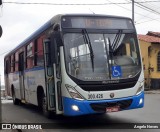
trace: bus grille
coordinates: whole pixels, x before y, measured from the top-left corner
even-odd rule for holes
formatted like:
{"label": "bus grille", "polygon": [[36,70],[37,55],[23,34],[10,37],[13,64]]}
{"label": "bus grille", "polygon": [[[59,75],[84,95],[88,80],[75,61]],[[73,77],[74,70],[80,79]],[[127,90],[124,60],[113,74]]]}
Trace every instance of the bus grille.
{"label": "bus grille", "polygon": [[88,91],[104,91],[117,90],[130,88],[134,87],[137,82],[138,81],[132,81],[134,82],[129,82],[114,84],[105,84],[107,85],[103,84],[79,84],[79,85],[83,90]]}
{"label": "bus grille", "polygon": [[131,105],[133,100],[131,98],[130,100],[126,100],[114,102],[99,103],[91,103],[90,105],[93,110],[97,112],[106,112],[106,108],[109,107],[119,106],[120,108],[120,110],[126,109]]}

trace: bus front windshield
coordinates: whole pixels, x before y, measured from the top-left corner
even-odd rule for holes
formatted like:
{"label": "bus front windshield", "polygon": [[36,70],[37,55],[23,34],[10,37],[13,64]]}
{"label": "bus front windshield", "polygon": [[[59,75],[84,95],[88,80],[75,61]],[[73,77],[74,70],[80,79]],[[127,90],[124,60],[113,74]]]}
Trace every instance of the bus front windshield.
{"label": "bus front windshield", "polygon": [[80,80],[87,81],[101,81],[113,79],[122,79],[133,78],[141,69],[140,58],[137,40],[136,34],[126,33],[120,33],[122,32],[112,34],[108,33],[109,34],[95,33],[85,33],[81,32],[83,33],[68,33],[64,34],[65,60],[66,58],[66,69],[69,75],[70,75]]}

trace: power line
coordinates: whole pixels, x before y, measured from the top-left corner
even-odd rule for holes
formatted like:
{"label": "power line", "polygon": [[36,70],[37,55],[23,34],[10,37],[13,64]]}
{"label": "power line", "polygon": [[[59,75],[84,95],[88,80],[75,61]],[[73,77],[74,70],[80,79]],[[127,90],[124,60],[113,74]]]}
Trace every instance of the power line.
{"label": "power line", "polygon": [[81,3],[68,3],[70,4],[66,3],[30,3],[26,2],[28,3],[24,2],[2,2],[5,4],[29,4],[42,5],[105,5],[118,4],[130,4],[130,2],[126,3],[94,3],[96,4],[92,3],[87,3],[89,4]]}
{"label": "power line", "polygon": [[[146,16],[140,13],[134,12],[136,14],[150,19],[153,20],[153,18]],[[129,9],[122,6],[118,4],[114,4],[126,10],[131,11],[133,11]],[[108,0],[106,1],[110,2],[112,1]],[[159,22],[160,22],[159,20],[155,20]]]}
{"label": "power line", "polygon": [[[150,2],[149,5],[154,8],[155,6],[155,4],[154,6],[152,2],[152,5]],[[144,3],[147,4],[149,3]],[[139,2],[139,1],[138,0],[138,2]],[[157,4],[156,5],[157,7]]]}
{"label": "power line", "polygon": [[2,53],[0,53],[0,57],[1,56],[13,50],[8,50]]}
{"label": "power line", "polygon": [[[148,22],[160,19],[160,18],[155,18],[153,19],[141,22],[135,23],[135,25],[136,25]],[[159,20],[159,22],[160,22],[160,21]]]}
{"label": "power line", "polygon": [[[150,19],[150,20],[137,23],[138,22],[134,23],[137,24],[135,25],[140,24],[151,21],[156,21],[160,22],[158,19],[160,18],[156,18],[154,19],[150,17],[147,16],[149,15],[143,15],[139,13],[134,12],[136,13],[134,14],[137,14]],[[143,9],[141,6],[137,5],[135,6],[137,6]],[[145,8],[144,9],[145,10],[146,10],[149,11]],[[150,11],[148,12],[151,12],[152,14],[153,12]],[[127,2],[129,1],[127,0],[126,0]],[[129,0],[131,1],[133,0]],[[146,2],[146,1],[145,0],[145,2]],[[159,2],[160,2],[160,1],[159,0]],[[144,3],[144,2],[143,1],[143,3]]]}
{"label": "power line", "polygon": [[[85,4],[83,3],[75,3],[77,4],[71,3],[70,4],[64,3],[34,3],[26,2],[28,3],[24,2],[13,2],[7,1],[9,2],[2,2],[5,4],[27,4],[34,5],[32,4],[37,5],[56,5],[54,6],[63,5],[69,6],[72,5],[70,6],[75,5],[92,5],[90,6],[94,5],[92,6],[97,5],[116,5],[126,10],[131,11],[133,11],[123,6],[120,6],[126,4],[126,5],[129,4],[133,3],[131,1],[123,2],[124,3],[116,2],[112,2],[108,0],[105,1],[109,1],[111,3],[94,3],[96,4],[92,3]],[[157,11],[153,9],[143,5],[144,4],[140,4],[143,3],[160,2],[160,0],[152,0],[148,1],[138,1],[140,2],[135,1],[137,7],[138,6],[140,8],[141,8],[152,13],[156,14],[160,14],[160,12]],[[136,12],[134,13],[137,14],[146,18],[148,18],[152,20],[156,20],[156,21],[160,22],[160,21],[144,15],[140,13]]]}
{"label": "power line", "polygon": [[[36,3],[22,2],[13,2],[7,1],[9,2],[2,2],[5,4],[27,4],[34,5],[32,4],[39,5],[67,5],[65,6],[69,5],[67,6],[72,5],[115,5],[113,4],[119,5],[130,4],[133,2],[129,2],[117,3],[113,2],[115,3],[112,2],[108,3],[94,3],[96,4],[92,3],[87,3],[89,4],[81,3],[68,3],[70,4],[64,3]],[[148,10],[158,14],[160,14],[160,13],[148,7],[141,4],[139,3],[143,3],[156,2],[160,2],[160,1],[156,1],[152,0],[153,1],[143,1],[139,2],[135,1],[136,4],[141,5],[138,7],[142,8],[143,6],[143,9],[148,9]],[[125,7],[120,6],[123,8]],[[125,8],[125,9],[129,10],[126,8]]]}
{"label": "power line", "polygon": [[[148,11],[148,12],[153,13],[153,12],[150,12],[151,11],[137,4],[136,6],[142,9]],[[148,14],[144,16],[144,15],[140,15],[143,16],[143,19],[144,17],[147,17],[147,19],[150,14]],[[144,1],[140,3],[146,3],[147,1]],[[124,0],[128,2],[128,1],[131,1],[131,0]],[[142,18],[136,21],[140,21]],[[153,19],[153,20],[156,20],[156,19]],[[152,20],[149,20],[149,21],[152,21]],[[154,6],[153,8],[155,8]],[[139,1],[140,2],[140,1]],[[159,2],[159,1],[158,1]],[[151,4],[150,5],[151,5]],[[157,14],[156,14],[157,15]]]}
{"label": "power line", "polygon": [[142,1],[137,3],[151,3],[160,2],[160,0],[156,1]]}
{"label": "power line", "polygon": [[142,7],[144,7],[144,8],[149,10],[150,11],[155,13],[160,14],[160,12],[157,11],[146,6],[141,4],[141,3],[134,1],[134,2]]}
{"label": "power line", "polygon": [[[9,2],[2,2],[5,4],[28,4],[43,5],[104,5],[119,4],[119,5],[122,4],[122,5],[125,4],[131,4],[131,2],[127,2],[127,3],[126,2],[120,3],[117,2],[116,4],[116,2],[112,3],[114,2],[108,3],[94,3],[96,4],[92,3],[85,4],[83,3],[68,3],[70,4],[64,3],[39,3],[25,2],[15,2],[17,1],[13,2],[7,1]],[[139,3],[147,3],[156,2],[160,2],[160,1],[145,1],[143,2],[136,2]]]}
{"label": "power line", "polygon": [[[142,9],[147,11],[151,13],[153,13],[157,15],[158,14],[159,16],[160,12],[157,11],[153,9],[148,7],[141,4],[138,3],[140,2],[135,2],[137,7],[142,8]],[[139,22],[137,23],[136,21],[136,24],[140,24],[151,21],[155,21],[153,20],[160,22],[157,17],[156,19],[155,19],[148,17],[149,14],[145,15],[146,16],[142,15],[142,16],[150,19],[152,20],[142,21],[144,22]],[[147,3],[145,2],[147,1],[143,2],[143,3]],[[127,0],[125,1],[129,2]],[[138,19],[138,21],[139,21],[139,20]]]}
{"label": "power line", "polygon": [[[136,21],[139,21],[145,17],[149,18],[150,13],[153,13],[153,12],[150,12],[149,10],[145,9],[143,7],[141,7],[142,6],[136,5],[137,7],[141,8],[147,11],[150,12],[150,13],[149,13],[141,18],[142,18]],[[157,19],[153,19],[153,20],[157,20]],[[154,13],[155,14],[155,13]],[[157,14],[156,15],[157,15]]]}
{"label": "power line", "polygon": [[[129,11],[131,11],[131,10],[120,5],[116,3],[113,4],[116,5],[120,7]],[[105,0],[107,1],[111,3],[111,1],[109,0]],[[131,3],[131,2],[130,1],[130,3]]]}

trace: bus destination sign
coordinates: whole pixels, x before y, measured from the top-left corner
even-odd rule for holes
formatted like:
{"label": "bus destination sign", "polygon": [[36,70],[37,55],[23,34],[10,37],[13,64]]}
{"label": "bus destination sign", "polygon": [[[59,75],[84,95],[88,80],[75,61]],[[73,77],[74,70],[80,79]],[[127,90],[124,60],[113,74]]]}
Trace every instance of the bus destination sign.
{"label": "bus destination sign", "polygon": [[132,21],[129,19],[118,18],[102,17],[93,17],[95,18],[91,17],[65,17],[63,18],[62,19],[62,28],[88,28],[92,29],[90,28],[97,29],[134,29]]}

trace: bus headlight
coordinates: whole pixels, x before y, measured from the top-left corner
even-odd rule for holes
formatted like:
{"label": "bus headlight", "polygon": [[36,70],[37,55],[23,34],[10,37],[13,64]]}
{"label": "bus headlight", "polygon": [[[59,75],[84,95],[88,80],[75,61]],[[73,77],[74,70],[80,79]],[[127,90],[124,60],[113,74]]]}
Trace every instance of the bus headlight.
{"label": "bus headlight", "polygon": [[136,95],[140,94],[143,90],[144,84],[144,82],[140,82],[139,85],[139,87],[136,93]]}
{"label": "bus headlight", "polygon": [[72,109],[75,111],[79,111],[79,109],[77,105],[72,105]]}
{"label": "bus headlight", "polygon": [[139,101],[139,105],[143,103],[143,99],[141,98]]}
{"label": "bus headlight", "polygon": [[66,84],[65,85],[65,86],[67,89],[71,97],[78,100],[84,100],[84,98],[75,90],[73,86]]}

